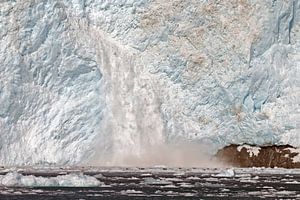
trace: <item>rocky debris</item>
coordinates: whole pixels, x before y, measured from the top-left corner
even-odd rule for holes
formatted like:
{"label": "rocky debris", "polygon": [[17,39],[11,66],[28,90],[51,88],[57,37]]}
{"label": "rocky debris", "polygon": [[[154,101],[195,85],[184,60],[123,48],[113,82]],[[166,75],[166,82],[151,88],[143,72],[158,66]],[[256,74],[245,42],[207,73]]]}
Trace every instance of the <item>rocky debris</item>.
{"label": "rocky debris", "polygon": [[237,167],[268,167],[275,168],[273,167],[292,168],[300,168],[300,149],[295,148],[289,145],[281,145],[261,146],[243,145],[239,145],[233,144],[228,146],[227,146],[217,152],[216,157],[223,162],[230,165]]}

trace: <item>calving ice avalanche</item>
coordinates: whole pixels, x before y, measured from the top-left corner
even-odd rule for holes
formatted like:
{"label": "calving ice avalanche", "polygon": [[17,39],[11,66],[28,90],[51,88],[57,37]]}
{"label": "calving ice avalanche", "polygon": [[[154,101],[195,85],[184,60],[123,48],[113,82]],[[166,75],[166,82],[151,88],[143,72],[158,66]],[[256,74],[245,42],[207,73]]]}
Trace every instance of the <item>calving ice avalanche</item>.
{"label": "calving ice avalanche", "polygon": [[212,155],[225,146],[231,144],[288,144],[300,148],[300,1],[268,0],[238,1],[234,0],[222,1],[176,0],[172,1],[156,0],[63,0],[57,1],[5,0],[0,2],[0,159],[0,165],[35,165],[55,164],[64,165],[96,163],[101,164],[121,165],[128,158],[148,157],[147,152],[155,147],[163,147],[165,154],[170,155],[177,152],[168,146],[189,143],[209,147],[204,149],[207,154]]}

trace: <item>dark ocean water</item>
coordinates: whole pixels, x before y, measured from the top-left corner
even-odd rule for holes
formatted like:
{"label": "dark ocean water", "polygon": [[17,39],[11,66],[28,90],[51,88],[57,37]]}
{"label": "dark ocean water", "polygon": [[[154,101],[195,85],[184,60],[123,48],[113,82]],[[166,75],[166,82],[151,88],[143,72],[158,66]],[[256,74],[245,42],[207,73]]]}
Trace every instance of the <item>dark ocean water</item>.
{"label": "dark ocean water", "polygon": [[[300,199],[300,170],[270,169],[209,169],[187,168],[167,168],[161,167],[159,168],[70,168],[66,169],[62,168],[42,169],[17,169],[18,173],[25,175],[31,175],[47,177],[51,177],[63,174],[74,173],[81,173],[95,177],[101,182],[101,185],[96,187],[6,187],[2,186],[0,189],[0,199],[4,199],[11,200],[15,199],[42,200],[53,200],[68,199],[72,200],[95,199],[109,199],[113,200],[124,199],[239,199]],[[2,170],[1,174],[3,175],[11,170]]]}

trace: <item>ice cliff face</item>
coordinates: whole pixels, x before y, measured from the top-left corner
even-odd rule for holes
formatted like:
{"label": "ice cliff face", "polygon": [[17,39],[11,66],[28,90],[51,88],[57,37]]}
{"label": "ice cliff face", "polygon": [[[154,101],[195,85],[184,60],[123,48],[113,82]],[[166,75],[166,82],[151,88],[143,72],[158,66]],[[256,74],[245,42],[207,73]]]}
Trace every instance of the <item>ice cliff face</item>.
{"label": "ice cliff face", "polygon": [[300,89],[300,0],[239,0],[219,1],[193,0],[189,1],[179,0],[170,1],[158,0],[25,0],[5,0],[0,3],[0,165],[38,164],[79,164],[84,163],[96,154],[99,159],[113,163],[121,162],[121,154],[140,154],[144,147],[185,140],[189,140],[211,145],[211,152],[216,153],[217,149],[232,143],[269,144],[289,144],[300,147]]}

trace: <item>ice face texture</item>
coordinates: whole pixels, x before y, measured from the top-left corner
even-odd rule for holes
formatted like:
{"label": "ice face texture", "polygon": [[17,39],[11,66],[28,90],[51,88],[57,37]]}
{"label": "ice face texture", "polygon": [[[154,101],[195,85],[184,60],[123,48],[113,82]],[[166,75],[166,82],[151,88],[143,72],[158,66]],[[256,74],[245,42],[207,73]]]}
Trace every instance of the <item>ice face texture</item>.
{"label": "ice face texture", "polygon": [[228,144],[289,144],[300,147],[300,101],[300,0],[253,0],[249,1],[239,0],[218,1],[194,0],[187,1],[181,0],[168,1],[162,0],[49,0],[5,0],[0,3],[0,165],[42,164],[83,164],[93,157],[112,163],[122,160],[122,155],[139,154],[146,147],[186,140],[209,145],[211,154]]}

